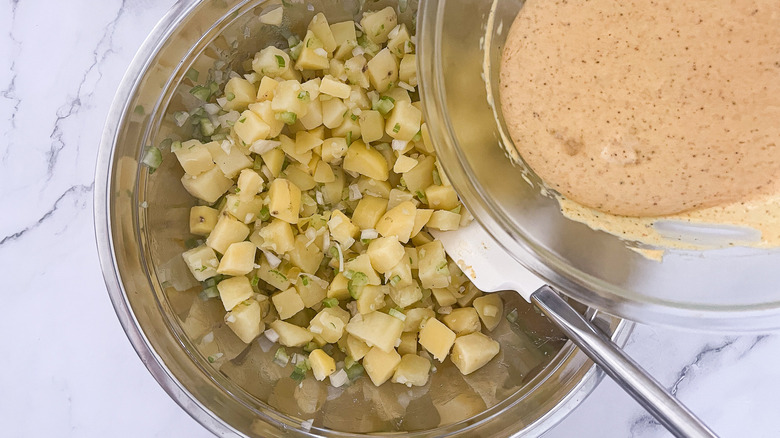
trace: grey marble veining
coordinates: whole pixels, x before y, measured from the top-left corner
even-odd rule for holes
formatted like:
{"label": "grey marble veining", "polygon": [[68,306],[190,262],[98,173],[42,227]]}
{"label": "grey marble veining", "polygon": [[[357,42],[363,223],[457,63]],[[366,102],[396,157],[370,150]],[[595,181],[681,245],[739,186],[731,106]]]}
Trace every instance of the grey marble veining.
{"label": "grey marble veining", "polygon": [[[125,68],[149,31],[170,6],[173,0],[75,1],[16,0],[0,3],[0,136],[0,198],[5,206],[0,223],[0,270],[3,274],[2,296],[3,371],[0,375],[0,414],[5,436],[24,437],[72,436],[77,437],[206,437],[211,436],[169,399],[143,367],[127,341],[111,308],[99,269],[93,237],[92,208],[94,162],[106,113]],[[780,423],[776,412],[780,402],[780,336],[720,336],[637,326],[626,350],[724,437],[780,437]],[[668,437],[660,426],[614,384],[605,380],[577,410],[546,435],[550,437]]]}

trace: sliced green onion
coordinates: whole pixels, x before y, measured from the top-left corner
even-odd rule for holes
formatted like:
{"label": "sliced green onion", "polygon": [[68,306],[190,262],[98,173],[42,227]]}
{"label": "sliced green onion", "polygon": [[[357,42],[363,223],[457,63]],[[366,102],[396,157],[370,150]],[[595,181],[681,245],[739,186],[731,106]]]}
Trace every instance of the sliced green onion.
{"label": "sliced green onion", "polygon": [[418,190],[415,192],[415,196],[422,202],[427,204],[427,200],[425,195],[422,191]]}
{"label": "sliced green onion", "polygon": [[378,111],[384,116],[385,116],[394,108],[394,104],[395,100],[389,96],[381,96],[377,101],[372,104],[372,109]]}
{"label": "sliced green onion", "polygon": [[449,211],[456,214],[460,214],[461,212],[462,207],[463,206],[459,205],[457,207],[450,210]]}
{"label": "sliced green onion", "polygon": [[354,114],[351,114],[350,116],[351,120],[355,121],[358,120],[358,116]]}
{"label": "sliced green onion", "polygon": [[145,111],[143,105],[138,105],[134,108],[134,112],[139,115],[143,116],[145,113]]}
{"label": "sliced green onion", "polygon": [[246,121],[246,117],[243,117],[239,119],[238,122],[240,123],[244,123]]}
{"label": "sliced green onion", "polygon": [[292,60],[296,60],[298,59],[303,48],[303,42],[300,40],[297,44],[290,46],[290,56]]}
{"label": "sliced green onion", "polygon": [[215,131],[215,128],[210,119],[206,118],[201,118],[200,121],[200,129],[202,134],[207,137],[213,135]]}
{"label": "sliced green onion", "polygon": [[210,99],[212,92],[210,88],[205,86],[197,85],[190,90],[190,94],[205,102],[206,102]]}
{"label": "sliced green onion", "polygon": [[327,298],[322,301],[322,305],[327,308],[331,308],[336,307],[340,304],[339,303],[338,299],[334,298]]}
{"label": "sliced green onion", "polygon": [[253,167],[254,170],[261,170],[262,166],[262,160],[260,156],[259,155],[255,157]]}
{"label": "sliced green onion", "polygon": [[185,245],[187,249],[192,249],[198,246],[199,246],[199,244],[197,240],[193,238],[192,238],[185,240]]}
{"label": "sliced green onion", "polygon": [[184,111],[178,111],[173,114],[173,117],[175,122],[178,127],[182,127],[186,122],[189,119],[190,115],[188,112]]}
{"label": "sliced green onion", "polygon": [[309,282],[309,281],[308,277],[304,276],[302,276],[301,279],[303,286],[308,286]]}
{"label": "sliced green onion", "polygon": [[289,125],[294,125],[297,120],[297,114],[293,112],[287,111],[279,113],[278,112],[275,116],[276,119],[282,121],[286,124]]}
{"label": "sliced green onion", "polygon": [[300,92],[299,93],[297,97],[300,100],[306,100],[310,99],[310,95],[308,91],[304,90]]}
{"label": "sliced green onion", "polygon": [[225,95],[225,97],[227,101],[231,101],[235,99],[235,94],[231,92],[227,92]]}
{"label": "sliced green onion", "polygon": [[405,321],[406,317],[406,315],[402,312],[394,308],[393,308],[389,310],[388,314],[402,321]]}
{"label": "sliced green onion", "polygon": [[348,146],[351,145],[352,141],[352,131],[348,131],[346,137],[346,142]]}
{"label": "sliced green onion", "polygon": [[303,351],[310,353],[316,349],[318,348],[318,346],[315,342],[311,341],[310,342],[306,344],[303,348]]}
{"label": "sliced green onion", "polygon": [[147,147],[147,149],[141,162],[150,169],[150,173],[154,173],[154,172],[160,165],[162,161],[162,155],[160,149],[154,146]]}
{"label": "sliced green onion", "polygon": [[268,221],[270,218],[270,212],[267,206],[264,206],[261,210],[258,216],[261,220],[262,221]]}
{"label": "sliced green onion", "polygon": [[209,299],[218,297],[219,295],[218,289],[215,287],[211,287],[203,290],[199,295],[200,299],[204,301],[205,301]]}
{"label": "sliced green onion", "polygon": [[422,140],[422,135],[421,131],[422,130],[418,131],[412,139],[412,142],[418,142]]}
{"label": "sliced green onion", "polygon": [[259,277],[256,275],[255,274],[251,280],[251,285],[257,287],[259,283]]}
{"label": "sliced green onion", "polygon": [[283,68],[286,66],[285,59],[280,55],[275,55],[276,61],[277,59],[277,64],[279,68]]}
{"label": "sliced green onion", "polygon": [[401,280],[401,277],[398,275],[394,275],[396,276],[391,277],[389,281],[389,282],[392,286],[396,286]]}
{"label": "sliced green onion", "polygon": [[305,379],[306,375],[306,370],[299,368],[296,366],[290,376],[294,381],[300,382]]}
{"label": "sliced green onion", "polygon": [[433,181],[435,185],[442,185],[442,181],[439,174],[438,170],[434,168],[432,172]]}
{"label": "sliced green onion", "polygon": [[400,131],[401,127],[400,123],[396,123],[392,129],[394,133],[398,133]]}
{"label": "sliced green onion", "polygon": [[358,299],[362,293],[363,288],[368,282],[368,278],[366,274],[362,272],[354,272],[348,283],[348,289],[350,296],[354,299]]}
{"label": "sliced green onion", "polygon": [[199,75],[199,71],[193,68],[191,68],[185,73],[185,77],[189,79],[194,83],[197,82]]}
{"label": "sliced green onion", "polygon": [[280,366],[281,367],[285,367],[289,362],[289,356],[286,351],[287,350],[283,347],[279,347],[274,356],[273,362]]}
{"label": "sliced green onion", "polygon": [[354,364],[358,363],[350,356],[346,356],[345,361],[344,359],[345,368],[351,368]]}
{"label": "sliced green onion", "polygon": [[507,321],[511,323],[515,323],[519,320],[519,315],[517,309],[513,309],[513,310],[509,312],[506,316]]}
{"label": "sliced green onion", "polygon": [[268,272],[276,276],[283,281],[287,281],[288,280],[287,277],[278,270],[277,269],[273,269]]}
{"label": "sliced green onion", "polygon": [[362,376],[364,371],[364,367],[359,363],[355,362],[351,367],[345,369],[347,374],[350,381],[353,381]]}

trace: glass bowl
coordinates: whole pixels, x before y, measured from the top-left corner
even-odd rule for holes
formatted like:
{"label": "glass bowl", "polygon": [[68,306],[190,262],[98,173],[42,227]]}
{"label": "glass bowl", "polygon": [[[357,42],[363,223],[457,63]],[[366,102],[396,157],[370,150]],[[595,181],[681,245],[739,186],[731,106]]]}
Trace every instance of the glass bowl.
{"label": "glass bowl", "polygon": [[427,60],[419,72],[422,96],[431,135],[446,173],[475,218],[520,262],[562,292],[588,305],[625,318],[652,324],[703,330],[745,332],[780,328],[780,251],[736,247],[704,251],[668,250],[661,262],[645,258],[631,248],[636,245],[566,218],[561,214],[557,201],[548,195],[538,177],[521,164],[502,122],[498,94],[498,77],[501,54],[510,26],[523,4],[522,0],[432,0],[421,3],[418,21],[418,57]]}
{"label": "glass bowl", "polygon": [[[144,363],[167,393],[200,423],[219,436],[309,436],[348,437],[368,433],[405,433],[411,437],[456,436],[537,436],[551,427],[582,401],[602,378],[601,372],[547,321],[514,293],[504,293],[507,311],[517,308],[520,324],[509,324],[504,318],[495,333],[502,345],[502,352],[491,364],[468,376],[461,376],[449,361],[440,365],[426,387],[411,389],[391,383],[376,389],[365,377],[340,390],[308,378],[298,387],[289,376],[291,370],[272,363],[274,350],[258,341],[245,345],[223,323],[224,310],[218,300],[201,300],[200,289],[180,258],[190,239],[187,216],[195,201],[181,186],[182,170],[170,152],[164,150],[162,165],[152,174],[138,163],[146,146],[186,135],[174,122],[172,114],[187,107],[190,86],[183,83],[185,74],[193,67],[203,76],[217,74],[213,67],[226,65],[241,72],[241,60],[268,44],[285,42],[291,30],[299,34],[317,10],[325,12],[331,22],[353,18],[363,1],[335,1],[285,2],[285,21],[281,27],[260,24],[259,14],[282,5],[279,1],[181,1],[175,5],[152,32],[129,67],[107,118],[96,172],[95,217],[99,253],[109,294],[125,332]],[[619,343],[624,344],[631,326],[617,318],[586,309],[586,313]],[[416,2],[411,2],[401,19],[412,25]],[[370,2],[370,8],[381,8],[390,1]]]}

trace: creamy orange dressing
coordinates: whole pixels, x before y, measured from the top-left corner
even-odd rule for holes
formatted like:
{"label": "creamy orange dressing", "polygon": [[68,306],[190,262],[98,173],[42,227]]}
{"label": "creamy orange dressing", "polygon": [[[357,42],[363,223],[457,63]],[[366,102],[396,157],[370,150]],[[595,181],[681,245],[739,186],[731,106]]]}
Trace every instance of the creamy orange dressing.
{"label": "creamy orange dressing", "polygon": [[742,201],[757,196],[777,193],[780,170],[780,3],[776,0],[745,0],[721,2],[706,0],[645,0],[618,2],[607,0],[528,0],[514,23],[508,37],[501,70],[501,100],[504,116],[515,144],[524,160],[545,182],[571,200],[607,213],[632,216],[660,216]]}
{"label": "creamy orange dressing", "polygon": [[688,1],[528,0],[510,29],[501,66],[501,107],[513,142],[526,163],[554,190],[561,193],[561,209],[567,216],[627,239],[664,247],[696,247],[696,241],[675,241],[653,227],[659,219],[696,223],[730,224],[751,227],[762,233],[758,241],[737,241],[731,243],[758,246],[780,246],[780,2],[774,0]]}

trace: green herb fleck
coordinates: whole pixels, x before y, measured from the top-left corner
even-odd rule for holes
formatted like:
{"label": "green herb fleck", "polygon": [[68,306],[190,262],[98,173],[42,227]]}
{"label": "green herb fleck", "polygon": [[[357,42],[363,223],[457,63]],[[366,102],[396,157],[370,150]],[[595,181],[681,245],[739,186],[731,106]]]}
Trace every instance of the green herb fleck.
{"label": "green herb fleck", "polygon": [[244,123],[246,121],[246,117],[243,117],[239,119],[238,122],[240,123]]}
{"label": "green herb fleck", "polygon": [[366,274],[362,272],[354,272],[348,283],[348,289],[350,296],[354,299],[358,299],[362,293],[363,288],[368,282],[368,278]]}
{"label": "green herb fleck", "polygon": [[339,305],[339,303],[338,299],[334,298],[327,298],[322,301],[322,305],[327,308],[331,308],[335,307]]}
{"label": "green herb fleck", "polygon": [[347,135],[346,136],[346,142],[348,146],[351,145],[352,141],[352,131],[348,131]]}
{"label": "green herb fleck", "polygon": [[135,113],[142,116],[146,113],[145,112],[143,105],[137,105],[134,110]]}
{"label": "green herb fleck", "polygon": [[308,91],[306,90],[304,90],[300,92],[297,97],[300,100],[306,100],[310,99],[310,95]]}
{"label": "green herb fleck", "polygon": [[260,156],[259,155],[255,157],[253,167],[254,170],[261,170],[262,166],[262,160]]}
{"label": "green herb fleck", "polygon": [[235,94],[231,92],[227,92],[225,95],[225,97],[227,101],[231,101],[235,99]]}
{"label": "green herb fleck", "polygon": [[309,285],[309,281],[308,277],[304,276],[302,276],[301,279],[303,286],[307,286]]}
{"label": "green herb fleck", "polygon": [[442,185],[442,181],[439,174],[438,170],[434,168],[432,172],[433,181],[435,185]]}
{"label": "green herb fleck", "polygon": [[259,282],[259,277],[256,275],[255,274],[251,280],[251,285],[255,287],[258,286]]}
{"label": "green herb fleck", "polygon": [[162,161],[162,155],[160,149],[154,146],[147,147],[147,149],[141,162],[150,169],[149,172],[152,173],[159,167]]}
{"label": "green herb fleck", "polygon": [[280,55],[275,55],[276,61],[277,59],[277,64],[279,68],[284,68],[286,65],[285,58]]}
{"label": "green herb fleck", "polygon": [[211,88],[205,86],[197,85],[190,90],[190,94],[205,102],[209,100],[212,94]]}
{"label": "green herb fleck", "polygon": [[355,121],[358,120],[358,116],[354,114],[351,114],[350,116],[351,120]]}
{"label": "green herb fleck", "polygon": [[400,123],[396,123],[392,129],[394,133],[398,133],[400,131],[401,127]]}
{"label": "green herb fleck", "polygon": [[279,113],[278,112],[275,116],[276,119],[282,121],[286,124],[289,125],[294,125],[297,120],[297,114],[293,112],[287,111]]}
{"label": "green herb fleck", "polygon": [[[389,281],[389,282],[392,286],[396,286],[401,280],[401,277],[398,275],[394,275],[396,276],[391,277]],[[411,263],[411,259],[410,257],[410,261]]]}

